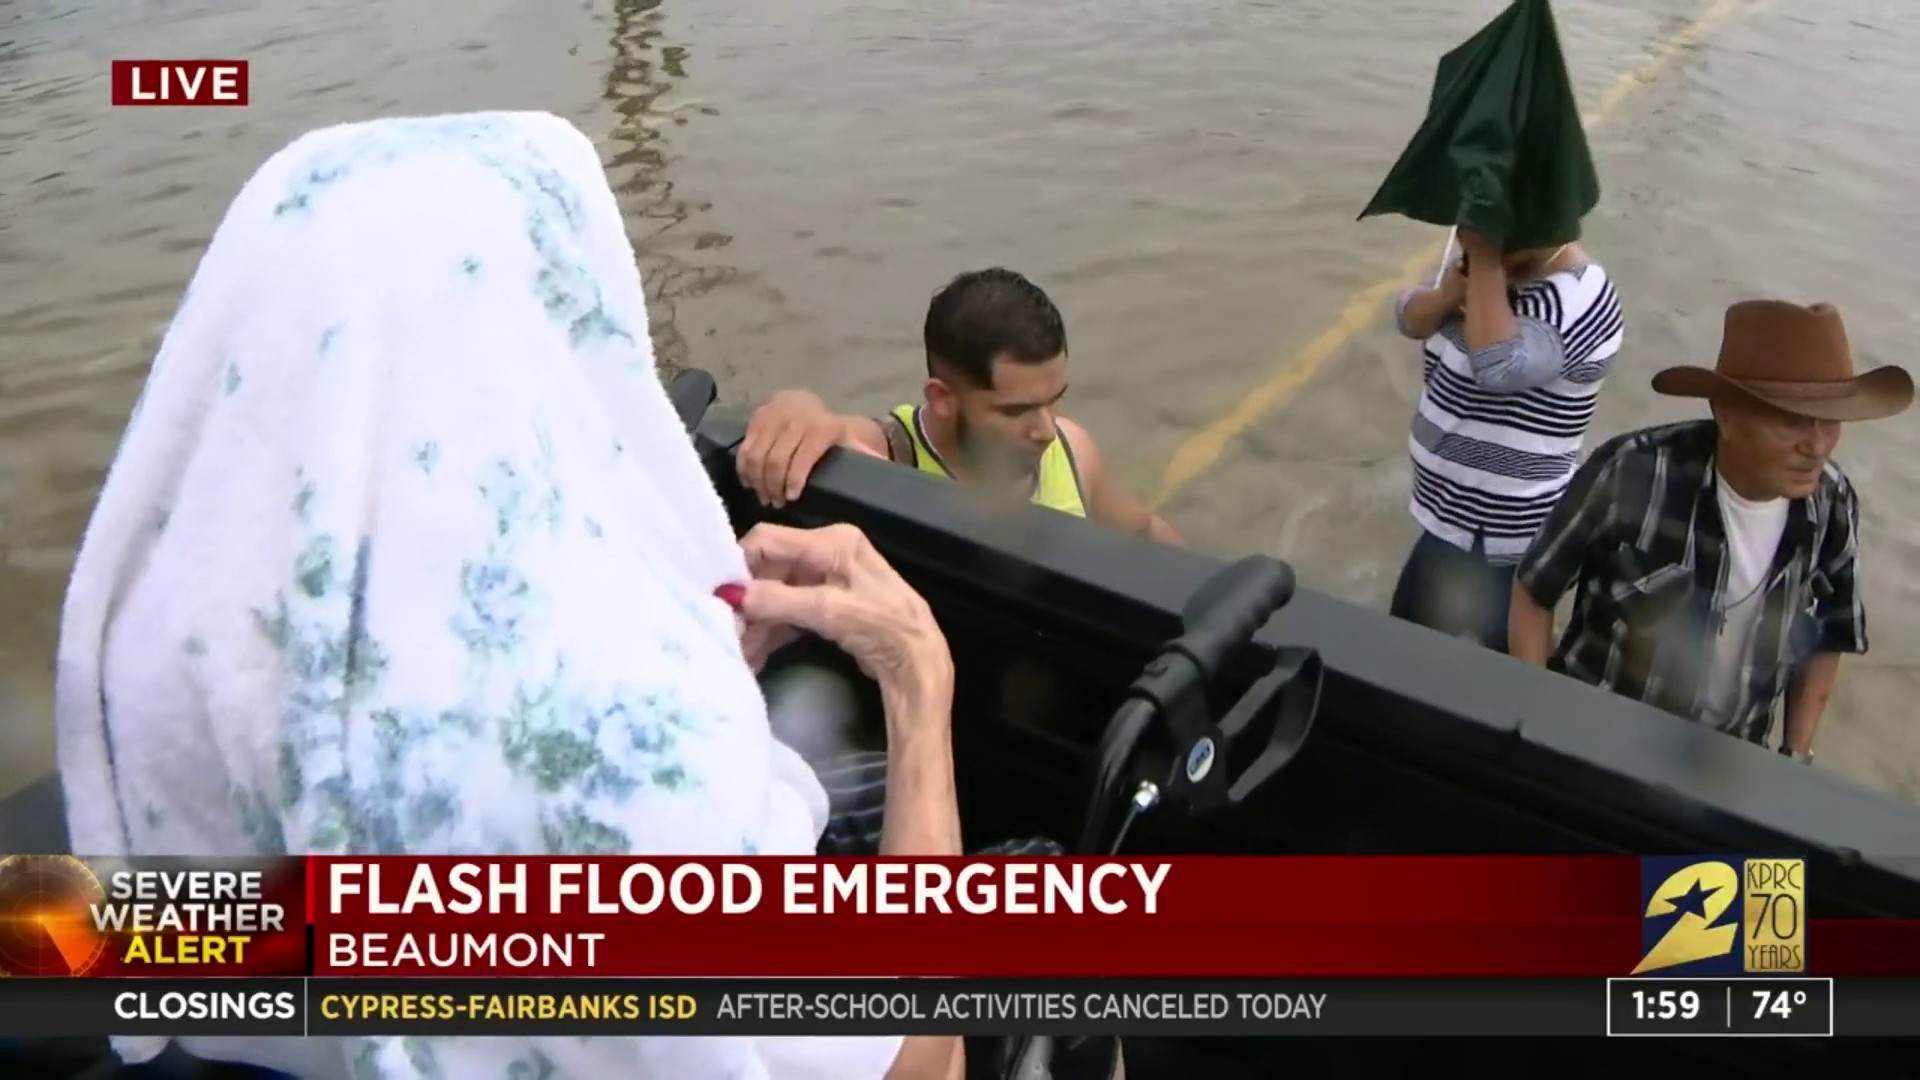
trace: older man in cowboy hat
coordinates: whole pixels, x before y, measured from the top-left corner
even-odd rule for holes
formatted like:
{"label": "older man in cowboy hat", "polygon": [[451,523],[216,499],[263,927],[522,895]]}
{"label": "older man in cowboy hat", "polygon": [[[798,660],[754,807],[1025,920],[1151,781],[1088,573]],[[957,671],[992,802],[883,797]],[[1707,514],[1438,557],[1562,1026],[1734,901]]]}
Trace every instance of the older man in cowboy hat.
{"label": "older man in cowboy hat", "polygon": [[[1844,422],[1883,418],[1906,410],[1915,393],[1909,374],[1889,365],[1856,376],[1842,319],[1833,307],[1760,299],[1728,308],[1717,368],[1675,367],[1652,380],[1659,394],[1707,399],[1712,417],[1617,436],[1596,450],[1578,473],[1521,561],[1512,596],[1509,645],[1512,654],[1756,743],[1768,742],[1777,700],[1786,699],[1780,753],[1810,762],[1815,731],[1837,676],[1839,655],[1867,650],[1864,611],[1856,579],[1858,503],[1846,476],[1830,458]],[[1551,610],[1577,584],[1571,624],[1550,656]]]}

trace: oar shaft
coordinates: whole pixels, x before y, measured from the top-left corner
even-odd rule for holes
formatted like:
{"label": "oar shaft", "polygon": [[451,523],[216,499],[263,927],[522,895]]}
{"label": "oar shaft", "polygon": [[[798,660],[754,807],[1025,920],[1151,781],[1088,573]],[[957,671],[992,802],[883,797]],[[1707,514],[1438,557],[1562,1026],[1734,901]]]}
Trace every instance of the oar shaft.
{"label": "oar shaft", "polygon": [[1446,272],[1451,262],[1456,246],[1458,231],[1458,227],[1456,226],[1450,230],[1439,266],[1432,286],[1437,287],[1444,281]]}

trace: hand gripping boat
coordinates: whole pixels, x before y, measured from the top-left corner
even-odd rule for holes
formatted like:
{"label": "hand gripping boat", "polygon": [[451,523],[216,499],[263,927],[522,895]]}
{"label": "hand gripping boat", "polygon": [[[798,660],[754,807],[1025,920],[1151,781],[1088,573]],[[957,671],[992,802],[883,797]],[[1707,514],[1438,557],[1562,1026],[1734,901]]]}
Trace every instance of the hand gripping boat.
{"label": "hand gripping boat", "polygon": [[[962,815],[971,848],[1012,836],[1051,836],[1091,855],[1118,850],[1185,853],[1360,854],[1796,853],[1806,858],[1810,906],[1823,918],[1920,918],[1920,811],[1738,741],[1419,627],[1296,588],[1289,567],[1264,557],[1227,564],[1043,509],[987,514],[958,485],[854,454],[831,454],[796,504],[769,512],[740,487],[732,461],[745,425],[716,411],[714,381],[699,371],[683,373],[669,389],[739,530],[766,519],[804,526],[855,523],[933,607],[954,652],[958,681],[954,735]],[[1911,1050],[1846,1040],[1634,1040],[1630,1041],[1305,1040],[1127,1040],[1127,1076],[1229,1079],[1332,1069],[1343,1075],[1388,1075],[1447,1067],[1617,1079],[1622,1070],[1658,1065],[1695,1076],[1919,1076]],[[1112,1046],[1025,1041],[969,1045],[969,1075],[983,1080],[1066,1080],[1107,1075]],[[64,851],[58,784],[52,776],[0,804],[0,852]],[[113,1077],[103,1045],[65,1042],[0,1050],[0,1075]],[[812,642],[786,650],[774,665],[819,664],[860,677],[838,652]],[[861,695],[864,730],[881,732],[878,693],[866,686]],[[1236,943],[1225,933],[1194,948],[1232,950]]]}

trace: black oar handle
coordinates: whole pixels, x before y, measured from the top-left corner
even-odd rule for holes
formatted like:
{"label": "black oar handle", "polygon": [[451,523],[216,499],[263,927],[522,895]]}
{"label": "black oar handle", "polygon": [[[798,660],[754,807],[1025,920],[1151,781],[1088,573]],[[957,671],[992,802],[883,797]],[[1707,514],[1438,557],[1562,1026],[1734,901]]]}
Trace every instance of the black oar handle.
{"label": "black oar handle", "polygon": [[1225,658],[1246,644],[1293,596],[1296,584],[1292,569],[1286,564],[1264,556],[1248,556],[1220,570],[1196,589],[1183,611],[1184,633],[1172,645],[1189,655],[1209,682],[1218,675]]}

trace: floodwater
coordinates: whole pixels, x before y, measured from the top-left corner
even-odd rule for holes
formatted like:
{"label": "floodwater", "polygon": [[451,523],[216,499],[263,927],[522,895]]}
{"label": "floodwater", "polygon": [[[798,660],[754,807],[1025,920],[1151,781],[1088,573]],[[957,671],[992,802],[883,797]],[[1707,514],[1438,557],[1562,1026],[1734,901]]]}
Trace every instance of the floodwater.
{"label": "floodwater", "polygon": [[[393,0],[11,0],[0,12],[0,749],[0,797],[51,766],[51,660],[64,577],[157,338],[225,204],[261,159],[307,128],[375,115],[508,107],[546,109],[576,120],[600,145],[641,253],[663,356],[711,369],[734,401],[802,383],[861,410],[906,401],[919,384],[918,326],[929,293],[957,270],[1004,263],[1036,277],[1067,312],[1075,368],[1070,406],[1132,485],[1151,493],[1175,449],[1242,401],[1327,328],[1350,296],[1389,275],[1432,230],[1396,220],[1352,221],[1419,118],[1435,58],[1502,7],[1502,0],[1115,0],[875,2]],[[1920,287],[1920,211],[1909,197],[1920,147],[1911,46],[1920,39],[1920,7],[1903,0],[1559,0],[1557,18],[1584,102],[1613,101],[1593,138],[1605,189],[1587,244],[1617,279],[1630,317],[1627,349],[1605,391],[1594,437],[1695,411],[1647,390],[1652,371],[1672,361],[1711,361],[1725,304],[1755,294],[1839,302],[1863,363],[1905,359]],[[1384,312],[1164,506],[1197,545],[1227,555],[1259,550],[1292,559],[1309,585],[1382,606],[1407,545],[1405,438],[1419,373],[1417,348],[1393,336]],[[1846,664],[1815,767],[1920,800],[1920,529],[1920,435],[1911,416],[1849,430],[1839,455],[1862,492],[1872,655]],[[108,61],[126,57],[233,57],[252,61],[252,104],[241,111],[108,108]],[[1624,92],[1615,83],[1710,7],[1728,16],[1649,78]]]}

